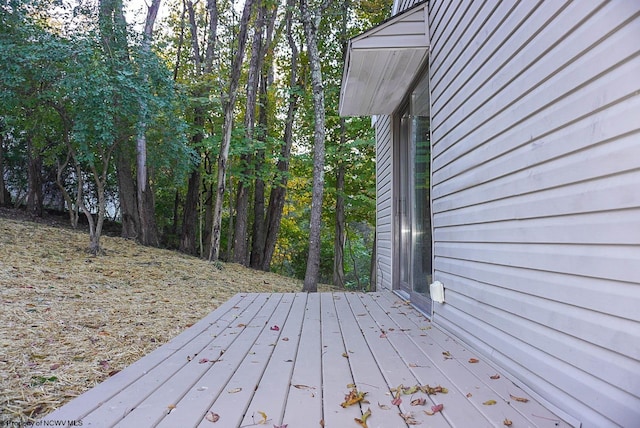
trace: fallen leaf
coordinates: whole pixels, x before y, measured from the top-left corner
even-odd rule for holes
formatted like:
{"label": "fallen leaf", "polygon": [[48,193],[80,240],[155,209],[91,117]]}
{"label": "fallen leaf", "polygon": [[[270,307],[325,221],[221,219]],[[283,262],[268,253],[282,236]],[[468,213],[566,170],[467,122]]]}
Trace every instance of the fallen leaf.
{"label": "fallen leaf", "polygon": [[356,388],[354,388],[346,395],[345,396],[345,400],[341,405],[343,408],[362,402],[367,394],[367,392],[358,391]]}
{"label": "fallen leaf", "polygon": [[231,389],[227,391],[230,394],[237,393],[243,390],[241,389],[243,388],[238,387],[238,388]]}
{"label": "fallen leaf", "polygon": [[478,359],[474,358],[470,358],[468,362],[471,363],[478,363],[479,361]]}
{"label": "fallen leaf", "polygon": [[345,352],[341,354],[343,355],[342,356],[345,358],[349,358],[349,355]]}
{"label": "fallen leaf", "polygon": [[439,404],[431,407],[431,411],[425,411],[425,414],[432,416],[439,412],[441,412],[443,409],[443,404]]}
{"label": "fallen leaf", "polygon": [[354,418],[355,422],[359,424],[360,426],[364,428],[368,428],[366,421],[371,415],[371,412],[370,407],[362,416],[361,418]]}
{"label": "fallen leaf", "polygon": [[210,360],[206,358],[203,358],[199,360],[199,364],[202,364],[210,362]]}
{"label": "fallen leaf", "polygon": [[493,405],[497,404],[496,400],[495,400],[491,399],[493,400],[488,400],[482,403],[484,405]]}
{"label": "fallen leaf", "polygon": [[412,413],[400,413],[400,415],[404,420],[407,425],[418,425],[422,423],[414,419],[414,417]]}
{"label": "fallen leaf", "polygon": [[378,407],[383,410],[388,410],[392,409],[387,405],[383,404],[380,404],[378,401]]}
{"label": "fallen leaf", "polygon": [[280,327],[278,325],[274,325],[270,327],[270,330],[275,331],[279,331],[280,329]]}
{"label": "fallen leaf", "polygon": [[466,396],[467,398],[471,398],[472,397],[472,393],[467,393]]}
{"label": "fallen leaf", "polygon": [[503,422],[504,425],[507,426],[512,426],[513,422],[510,420],[506,418],[505,418]]}
{"label": "fallen leaf", "polygon": [[212,423],[216,423],[220,418],[220,417],[218,414],[211,411],[207,413],[207,414],[205,417],[206,420],[212,422]]}
{"label": "fallen leaf", "polygon": [[266,424],[267,420],[267,415],[266,413],[261,411],[257,411],[257,412],[262,418],[256,423],[259,424]]}
{"label": "fallen leaf", "polygon": [[298,384],[291,385],[298,389],[304,390],[315,389],[314,387],[306,386],[308,385]]}
{"label": "fallen leaf", "polygon": [[167,406],[167,414],[170,414],[172,410],[176,408],[177,407],[173,404],[171,404]]}
{"label": "fallen leaf", "polygon": [[529,399],[522,397],[518,397],[510,394],[511,399],[512,399],[518,402],[526,403],[530,400]]}
{"label": "fallen leaf", "polygon": [[381,338],[385,338],[387,337],[386,333],[382,332],[379,337]]}
{"label": "fallen leaf", "polygon": [[287,428],[288,426],[288,424],[285,424],[281,425],[273,425],[273,428]]}
{"label": "fallen leaf", "polygon": [[237,326],[237,327],[242,328],[246,327],[246,324],[242,323],[239,323]]}
{"label": "fallen leaf", "polygon": [[402,399],[399,397],[397,397],[392,400],[391,404],[395,406],[399,406],[402,402]]}
{"label": "fallen leaf", "polygon": [[451,355],[449,351],[445,351],[441,353],[443,354],[442,355],[446,357],[451,357]]}
{"label": "fallen leaf", "polygon": [[419,388],[422,392],[427,394],[430,395],[434,395],[438,393],[442,393],[444,394],[448,393],[448,389],[441,386],[440,385],[432,387],[431,386],[427,384],[428,385],[420,386]]}
{"label": "fallen leaf", "polygon": [[418,392],[419,388],[419,386],[414,386],[410,387],[406,387],[402,389],[402,393],[406,395],[410,395],[415,393]]}
{"label": "fallen leaf", "polygon": [[424,405],[426,404],[426,399],[421,397],[422,398],[417,398],[412,400],[410,403],[411,406],[415,406]]}
{"label": "fallen leaf", "polygon": [[282,337],[282,341],[289,341],[289,338],[288,337],[284,337],[283,339]]}
{"label": "fallen leaf", "polygon": [[490,376],[490,380],[491,379],[495,380],[500,379],[500,375],[499,374],[495,374],[495,375]]}

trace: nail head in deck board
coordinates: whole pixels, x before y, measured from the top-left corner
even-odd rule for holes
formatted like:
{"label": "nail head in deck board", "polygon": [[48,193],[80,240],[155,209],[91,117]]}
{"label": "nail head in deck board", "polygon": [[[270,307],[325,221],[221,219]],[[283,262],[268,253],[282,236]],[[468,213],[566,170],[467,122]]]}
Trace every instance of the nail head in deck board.
{"label": "nail head in deck board", "polygon": [[[83,419],[83,426],[194,427],[236,427],[259,423],[265,414],[270,425],[318,427],[323,420],[326,428],[357,426],[354,420],[371,407],[372,416],[367,420],[369,428],[407,426],[399,413],[412,413],[417,420],[431,427],[464,427],[467,421],[474,421],[475,426],[501,426],[505,417],[539,427],[556,426],[551,420],[531,418],[531,412],[562,422],[525,392],[516,388],[503,372],[498,380],[488,378],[497,371],[480,358],[479,364],[467,364],[473,354],[413,309],[388,292],[376,293],[341,293],[239,294],[168,343],[48,416],[45,420]],[[389,390],[401,384],[408,387],[420,384],[441,385],[449,390],[448,394],[404,396],[399,407],[391,405]],[[343,408],[339,405],[353,382],[370,402]],[[423,411],[438,403],[445,404],[442,412],[428,417]],[[428,399],[425,406],[410,406],[411,400],[420,396]],[[215,424],[205,419],[210,411],[221,417]],[[530,399],[527,403],[514,403],[509,394]],[[484,399],[495,398],[498,404],[486,407],[480,403]],[[441,353],[447,349],[454,358],[445,360]]]}

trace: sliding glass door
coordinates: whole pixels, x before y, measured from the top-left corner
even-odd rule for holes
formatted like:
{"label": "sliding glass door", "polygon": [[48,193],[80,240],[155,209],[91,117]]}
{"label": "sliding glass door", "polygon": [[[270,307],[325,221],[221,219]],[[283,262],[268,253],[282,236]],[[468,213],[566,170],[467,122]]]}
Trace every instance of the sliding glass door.
{"label": "sliding glass door", "polygon": [[431,310],[431,301],[429,295],[429,285],[432,281],[432,249],[430,191],[430,147],[428,78],[427,72],[412,92],[401,114],[397,117],[394,150],[396,220],[395,247],[396,287],[411,299],[413,303],[429,315]]}

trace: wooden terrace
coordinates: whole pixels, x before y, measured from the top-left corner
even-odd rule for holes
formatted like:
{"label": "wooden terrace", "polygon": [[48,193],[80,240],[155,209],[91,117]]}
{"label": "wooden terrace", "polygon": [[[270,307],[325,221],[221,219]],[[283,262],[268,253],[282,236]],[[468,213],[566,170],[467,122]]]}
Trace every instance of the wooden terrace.
{"label": "wooden terrace", "polygon": [[[401,427],[555,427],[568,425],[489,364],[442,331],[406,302],[389,292],[347,293],[238,294],[171,341],[49,415],[43,421],[82,422],[82,427],[246,427],[259,426],[296,428]],[[344,407],[350,392],[355,403]]]}

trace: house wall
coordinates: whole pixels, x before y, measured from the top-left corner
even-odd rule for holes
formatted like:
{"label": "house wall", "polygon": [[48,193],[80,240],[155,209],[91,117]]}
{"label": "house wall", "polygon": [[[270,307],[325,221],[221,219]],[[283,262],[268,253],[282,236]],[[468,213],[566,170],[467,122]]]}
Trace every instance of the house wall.
{"label": "house wall", "polygon": [[377,207],[376,222],[376,289],[381,290],[392,290],[392,269],[393,245],[392,241],[393,221],[393,203],[392,176],[393,172],[392,163],[393,154],[392,145],[392,129],[390,116],[378,116],[375,123],[376,135],[376,203]]}
{"label": "house wall", "polygon": [[640,95],[640,2],[634,0],[602,1],[463,1],[431,0],[429,7],[431,50],[430,66],[432,106],[432,201],[434,232],[434,278],[445,283],[446,304],[434,304],[434,321],[521,380],[525,387],[587,427],[640,426]]}

